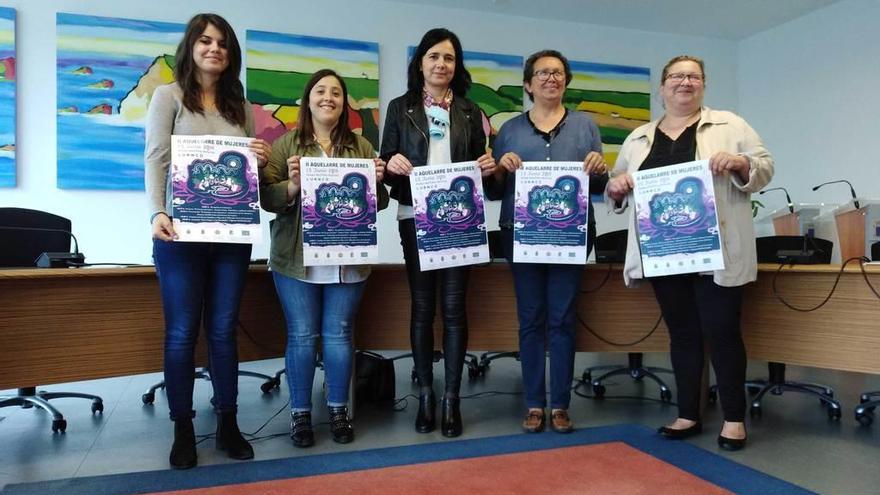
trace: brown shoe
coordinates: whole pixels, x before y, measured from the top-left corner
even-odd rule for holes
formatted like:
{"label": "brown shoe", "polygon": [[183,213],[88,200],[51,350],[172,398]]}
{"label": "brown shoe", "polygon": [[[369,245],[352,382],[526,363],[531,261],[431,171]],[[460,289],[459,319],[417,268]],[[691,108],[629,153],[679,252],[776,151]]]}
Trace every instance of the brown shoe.
{"label": "brown shoe", "polygon": [[553,409],[551,416],[551,428],[558,433],[571,433],[574,429],[574,425],[570,418],[566,409]]}
{"label": "brown shoe", "polygon": [[523,430],[527,433],[538,433],[543,431],[545,427],[545,414],[543,409],[530,409],[522,424]]}

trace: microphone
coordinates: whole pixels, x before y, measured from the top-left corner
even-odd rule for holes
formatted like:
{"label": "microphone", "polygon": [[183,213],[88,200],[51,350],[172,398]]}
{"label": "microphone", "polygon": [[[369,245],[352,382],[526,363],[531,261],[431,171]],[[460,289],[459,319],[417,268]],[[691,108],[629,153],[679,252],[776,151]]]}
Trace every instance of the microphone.
{"label": "microphone", "polygon": [[767,192],[780,190],[784,192],[787,201],[787,205],[790,213],[794,213],[794,207],[788,192],[785,188],[781,187],[773,187],[775,188],[766,189],[759,192],[762,195]]}
{"label": "microphone", "polygon": [[849,186],[854,205],[855,209],[860,209],[860,205],[857,199],[856,194],[852,185],[849,181],[845,180],[835,180],[833,181],[825,182],[813,187],[812,190],[815,191],[824,186],[829,184],[840,183],[845,183]]}
{"label": "microphone", "polygon": [[85,263],[85,257],[78,249],[78,241],[72,232],[62,229],[15,226],[6,226],[0,225],[0,230],[58,233],[64,234],[73,240],[74,244],[74,252],[42,252],[34,261],[36,266],[42,268],[62,268]]}

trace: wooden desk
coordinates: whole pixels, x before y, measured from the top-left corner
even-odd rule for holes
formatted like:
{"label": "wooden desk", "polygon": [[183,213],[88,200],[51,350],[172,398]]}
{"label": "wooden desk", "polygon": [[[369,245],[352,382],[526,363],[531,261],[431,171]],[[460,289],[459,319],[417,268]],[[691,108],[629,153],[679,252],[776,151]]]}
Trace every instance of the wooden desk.
{"label": "wooden desk", "polygon": [[[150,372],[162,369],[163,320],[158,284],[152,267],[109,269],[40,269],[0,270],[0,389]],[[857,267],[847,268],[831,301],[815,313],[800,313],[786,308],[771,294],[771,282],[776,266],[762,266],[759,281],[746,289],[743,324],[747,348],[751,358],[843,370],[880,373],[880,303],[866,286]],[[592,266],[585,271],[582,289],[602,288],[580,296],[580,316],[592,329],[609,340],[628,343],[646,335],[660,315],[649,284],[633,289],[624,288],[619,267]],[[505,263],[473,268],[469,296],[469,348],[483,350],[513,350],[517,348],[517,326],[512,279]],[[409,299],[404,270],[399,266],[378,266],[370,278],[357,323],[356,344],[361,349],[409,349]],[[271,278],[264,265],[251,267],[240,317],[245,332],[239,334],[240,360],[245,361],[282,356],[285,338],[284,322]],[[812,306],[820,302],[831,288],[838,266],[785,268],[777,286],[785,298],[798,306]],[[652,336],[634,347],[616,347],[603,343],[581,328],[578,333],[577,350],[600,352],[667,352],[669,342],[664,324]],[[879,274],[880,267],[868,266],[869,273]],[[880,287],[880,276],[872,275],[871,279]]]}

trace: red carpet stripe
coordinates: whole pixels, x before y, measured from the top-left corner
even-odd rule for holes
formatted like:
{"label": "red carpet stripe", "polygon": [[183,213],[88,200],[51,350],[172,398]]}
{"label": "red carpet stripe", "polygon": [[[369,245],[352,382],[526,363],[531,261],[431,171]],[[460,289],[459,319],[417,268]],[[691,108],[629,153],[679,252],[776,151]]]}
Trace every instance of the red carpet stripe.
{"label": "red carpet stripe", "polygon": [[350,495],[429,494],[433,493],[452,494],[462,493],[479,494],[524,494],[543,493],[557,495],[676,495],[689,494],[712,495],[733,493],[620,442],[560,448],[546,450],[382,468],[341,473],[162,493],[188,495],[256,495],[319,494]]}

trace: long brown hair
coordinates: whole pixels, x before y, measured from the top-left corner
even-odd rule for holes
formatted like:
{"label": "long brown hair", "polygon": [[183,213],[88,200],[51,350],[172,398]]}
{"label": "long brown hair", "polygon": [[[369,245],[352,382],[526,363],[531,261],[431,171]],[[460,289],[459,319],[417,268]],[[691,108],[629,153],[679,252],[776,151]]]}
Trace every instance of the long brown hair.
{"label": "long brown hair", "polygon": [[228,66],[221,74],[217,83],[216,104],[219,113],[230,123],[245,127],[246,123],[244,90],[239,78],[241,67],[241,49],[234,31],[228,22],[221,16],[211,13],[196,14],[189,22],[183,38],[177,48],[174,75],[183,92],[183,104],[186,109],[194,113],[204,114],[201,98],[202,90],[197,77],[197,68],[193,59],[193,47],[210,23],[224,35],[227,54]]}
{"label": "long brown hair", "polygon": [[312,113],[310,107],[310,92],[319,81],[325,77],[332,76],[337,79],[342,89],[343,105],[342,112],[331,134],[331,144],[333,149],[354,143],[356,138],[353,132],[349,127],[348,118],[349,107],[347,87],[341,76],[331,69],[321,69],[313,74],[306,84],[301,100],[297,126],[299,132],[298,139],[300,146],[307,146],[314,142],[314,127],[312,121]]}

